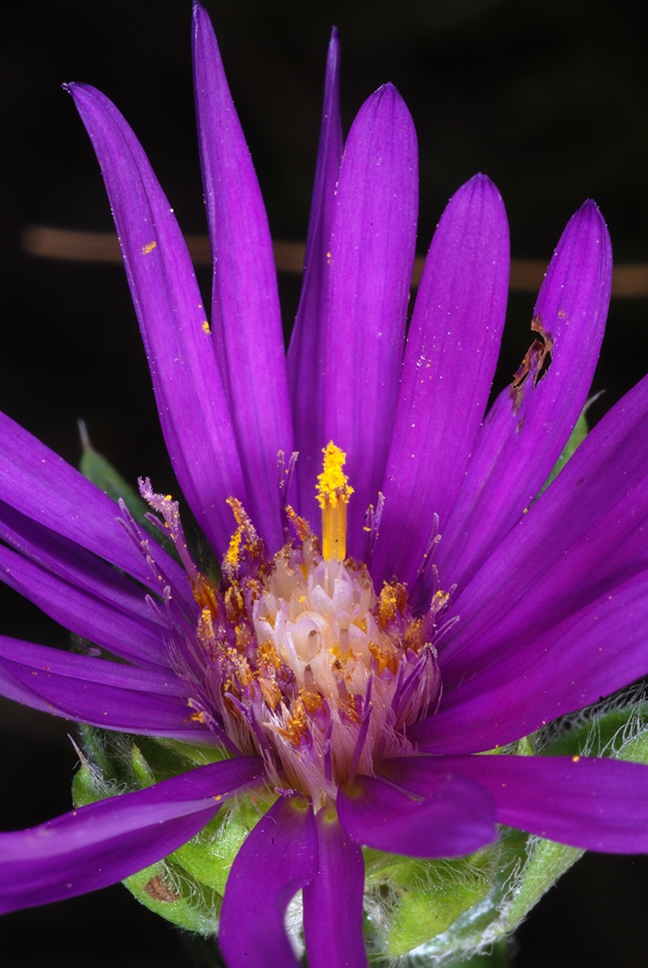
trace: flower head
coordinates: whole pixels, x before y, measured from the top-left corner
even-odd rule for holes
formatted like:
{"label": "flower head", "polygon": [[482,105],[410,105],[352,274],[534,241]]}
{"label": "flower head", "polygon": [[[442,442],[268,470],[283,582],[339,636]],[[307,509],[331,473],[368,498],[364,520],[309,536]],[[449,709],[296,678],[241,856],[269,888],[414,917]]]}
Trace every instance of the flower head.
{"label": "flower head", "polygon": [[[185,903],[154,865],[169,854],[199,874],[220,914],[219,938],[228,966],[297,964],[283,924],[287,904],[302,889],[304,939],[311,967],[366,964],[362,922],[364,886],[378,934],[389,855],[449,859],[479,851],[476,870],[497,864],[497,823],[582,849],[648,851],[648,769],[612,758],[532,755],[536,732],[648,673],[648,578],[644,521],[648,512],[648,383],[641,383],[602,420],[548,488],[542,491],[583,409],[597,359],[610,295],[611,253],[608,232],[595,204],[588,201],[571,219],[554,254],[534,309],[532,344],[512,382],[485,413],[505,314],[508,279],[508,229],[500,194],[479,174],[452,197],[432,241],[403,353],[416,224],[417,168],[415,133],[407,108],[389,84],[362,106],[343,148],[338,109],[338,44],[332,36],[302,296],[288,356],[284,356],[270,234],[258,187],[207,15],[198,3],[194,9],[194,65],[200,148],[214,267],[211,314],[204,309],[180,229],[136,138],[114,106],[93,87],[69,85],[102,167],[151,370],[163,430],[182,493],[220,562],[219,574],[193,555],[182,528],[180,503],[143,480],[139,487],[172,551],[142,528],[122,501],[120,507],[6,417],[0,417],[0,557],[3,578],[93,647],[86,655],[0,638],[0,690],[16,700],[106,730],[154,739],[148,759],[130,744],[132,791],[115,787],[96,734],[88,733],[75,811],[33,830],[0,835],[0,911],[50,901],[146,873],[140,893],[169,908]],[[200,831],[214,865],[205,871],[195,852]],[[212,831],[231,844],[218,862]],[[457,905],[448,924],[490,890]],[[163,745],[176,764],[155,764]],[[237,842],[242,810],[250,822]],[[386,949],[401,953],[392,933]]]}

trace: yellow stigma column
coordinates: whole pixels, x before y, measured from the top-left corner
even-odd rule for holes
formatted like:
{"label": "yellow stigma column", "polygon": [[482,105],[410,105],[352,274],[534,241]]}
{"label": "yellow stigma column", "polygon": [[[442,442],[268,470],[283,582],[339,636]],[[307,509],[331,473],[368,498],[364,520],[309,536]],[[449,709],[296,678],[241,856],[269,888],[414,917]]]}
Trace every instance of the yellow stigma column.
{"label": "yellow stigma column", "polygon": [[331,441],[324,450],[323,472],[318,476],[317,497],[322,509],[322,553],[325,560],[345,560],[346,554],[347,505],[353,489],[348,483],[348,479],[342,470],[347,455]]}

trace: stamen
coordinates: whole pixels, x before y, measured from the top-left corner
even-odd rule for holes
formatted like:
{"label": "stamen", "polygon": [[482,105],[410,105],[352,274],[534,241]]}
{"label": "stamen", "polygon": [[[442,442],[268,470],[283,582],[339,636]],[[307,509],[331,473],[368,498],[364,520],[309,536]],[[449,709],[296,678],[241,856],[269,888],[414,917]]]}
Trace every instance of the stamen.
{"label": "stamen", "polygon": [[187,543],[182,527],[179,510],[179,502],[172,499],[171,495],[164,495],[153,492],[150,479],[139,478],[138,483],[141,496],[156,511],[161,514],[164,520],[165,533],[170,537],[177,549],[181,560],[190,578],[196,577],[199,573],[189,551]]}
{"label": "stamen", "polygon": [[346,454],[331,441],[324,450],[323,472],[318,476],[317,497],[322,509],[322,546],[323,558],[328,561],[336,560],[343,561],[346,555],[347,504],[354,489],[348,484],[348,479],[342,469],[346,460]]}
{"label": "stamen", "polygon": [[369,506],[366,517],[366,523],[364,529],[366,533],[366,539],[364,563],[369,567],[371,566],[376,543],[378,537],[385,501],[384,494],[379,492],[378,498],[375,508],[373,504]]}
{"label": "stamen", "polygon": [[288,500],[298,456],[298,452],[293,452],[286,464],[284,451],[280,450],[278,453],[278,486],[280,511],[283,529],[287,541],[289,529]]}
{"label": "stamen", "polygon": [[237,524],[237,528],[231,537],[229,546],[222,562],[223,572],[227,578],[234,579],[239,571],[243,562],[244,554],[248,556],[250,561],[259,564],[264,560],[264,549],[263,544],[241,502],[237,498],[229,497],[226,502],[231,506]]}
{"label": "stamen", "polygon": [[293,478],[298,456],[298,452],[293,452],[290,457],[286,466],[284,451],[278,451],[278,484],[280,503],[281,509],[285,508],[288,502],[288,496]]}

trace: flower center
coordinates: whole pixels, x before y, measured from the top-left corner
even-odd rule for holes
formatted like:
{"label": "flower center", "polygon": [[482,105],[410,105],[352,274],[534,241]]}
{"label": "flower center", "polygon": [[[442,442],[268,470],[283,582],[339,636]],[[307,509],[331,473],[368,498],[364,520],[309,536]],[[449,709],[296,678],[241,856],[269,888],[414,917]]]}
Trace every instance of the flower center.
{"label": "flower center", "polygon": [[408,604],[406,587],[396,581],[385,583],[378,595],[366,566],[346,558],[346,505],[353,492],[343,471],[345,454],[331,442],[324,452],[324,468],[318,480],[318,497],[322,510],[322,546],[306,522],[290,508],[285,509],[296,535],[272,559],[265,556],[262,543],[239,501],[229,499],[238,525],[223,561],[224,580],[218,590],[196,570],[190,575],[195,598],[201,608],[194,661],[181,671],[195,683],[194,717],[216,724],[242,753],[262,755],[276,790],[297,790],[319,809],[336,796],[339,785],[351,781],[358,774],[373,774],[381,759],[411,751],[405,728],[426,715],[441,692],[434,643],[436,614],[446,605],[449,595],[437,591],[429,612],[416,618]]}

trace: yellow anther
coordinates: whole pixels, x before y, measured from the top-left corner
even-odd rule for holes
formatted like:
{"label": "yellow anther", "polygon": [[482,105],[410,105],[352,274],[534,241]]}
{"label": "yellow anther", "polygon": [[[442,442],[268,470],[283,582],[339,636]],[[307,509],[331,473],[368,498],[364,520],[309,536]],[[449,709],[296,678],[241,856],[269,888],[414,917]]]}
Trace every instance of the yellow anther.
{"label": "yellow anther", "polygon": [[347,503],[353,491],[343,470],[346,454],[331,441],[324,450],[323,472],[318,476],[317,497],[322,509],[322,552],[325,560],[344,560],[346,556]]}

